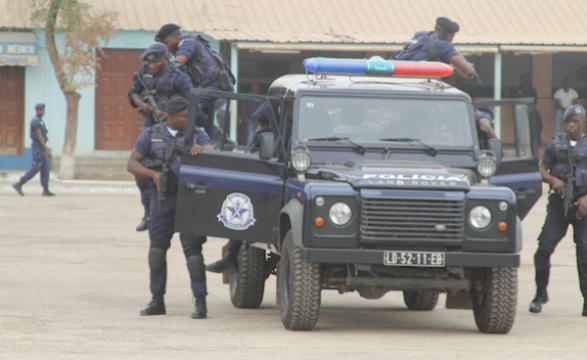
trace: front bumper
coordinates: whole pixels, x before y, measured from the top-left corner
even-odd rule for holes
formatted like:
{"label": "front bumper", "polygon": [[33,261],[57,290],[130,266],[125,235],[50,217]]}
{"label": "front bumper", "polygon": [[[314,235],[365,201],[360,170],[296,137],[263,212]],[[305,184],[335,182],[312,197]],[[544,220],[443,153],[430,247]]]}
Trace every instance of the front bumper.
{"label": "front bumper", "polygon": [[[385,250],[359,249],[326,249],[302,248],[302,258],[305,262],[324,263],[372,264],[383,264]],[[486,253],[474,253],[444,252],[445,256],[445,266],[476,267],[520,267],[520,254]]]}

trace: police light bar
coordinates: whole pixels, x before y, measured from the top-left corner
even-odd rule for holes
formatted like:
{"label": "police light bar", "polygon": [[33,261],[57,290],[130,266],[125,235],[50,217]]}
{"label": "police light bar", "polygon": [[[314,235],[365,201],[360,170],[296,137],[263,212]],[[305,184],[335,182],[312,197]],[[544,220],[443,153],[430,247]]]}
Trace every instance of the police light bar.
{"label": "police light bar", "polygon": [[374,56],[368,60],[341,59],[317,57],[305,59],[303,65],[307,70],[315,73],[352,75],[375,76],[421,77],[430,78],[439,78],[449,76],[453,74],[453,68],[446,64],[439,62],[421,62],[385,60],[378,56]]}

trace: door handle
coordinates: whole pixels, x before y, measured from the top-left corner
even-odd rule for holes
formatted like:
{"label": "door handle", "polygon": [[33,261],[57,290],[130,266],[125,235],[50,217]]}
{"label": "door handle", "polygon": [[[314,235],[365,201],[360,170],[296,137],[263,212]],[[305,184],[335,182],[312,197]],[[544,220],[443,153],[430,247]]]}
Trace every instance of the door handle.
{"label": "door handle", "polygon": [[524,199],[529,196],[536,194],[536,190],[535,190],[531,189],[533,190],[517,191],[515,193],[518,199]]}
{"label": "door handle", "polygon": [[191,183],[187,183],[185,187],[189,190],[194,190],[195,193],[200,194],[205,194],[209,188],[209,186],[205,185],[200,185]]}

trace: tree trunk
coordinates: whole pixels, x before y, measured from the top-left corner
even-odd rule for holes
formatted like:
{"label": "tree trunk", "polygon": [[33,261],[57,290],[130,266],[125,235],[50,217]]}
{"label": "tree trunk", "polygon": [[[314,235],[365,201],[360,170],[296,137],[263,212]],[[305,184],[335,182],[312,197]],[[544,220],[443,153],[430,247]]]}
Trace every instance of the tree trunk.
{"label": "tree trunk", "polygon": [[59,10],[59,1],[51,0],[45,31],[45,36],[47,51],[55,72],[57,80],[66,99],[67,111],[66,127],[64,143],[59,174],[60,179],[73,179],[75,176],[74,168],[75,162],[75,153],[77,133],[79,101],[82,95],[70,89],[68,80],[65,75],[55,41],[55,24]]}
{"label": "tree trunk", "polygon": [[60,163],[59,178],[62,179],[75,179],[75,154],[77,134],[79,101],[82,96],[76,92],[68,92],[64,94],[66,99],[67,109],[67,117],[63,150]]}

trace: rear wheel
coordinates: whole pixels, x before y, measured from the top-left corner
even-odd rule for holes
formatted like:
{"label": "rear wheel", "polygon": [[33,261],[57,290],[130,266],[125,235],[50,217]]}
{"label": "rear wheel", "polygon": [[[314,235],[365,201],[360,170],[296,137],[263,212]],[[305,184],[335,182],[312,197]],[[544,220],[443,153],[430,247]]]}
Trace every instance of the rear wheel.
{"label": "rear wheel", "polygon": [[289,230],[285,237],[278,266],[278,276],[277,283],[281,317],[283,325],[290,330],[312,330],[317,322],[319,312],[321,287],[320,278],[320,265],[317,263],[309,263],[302,261],[302,253],[300,248],[294,245],[292,232]]}
{"label": "rear wheel", "polygon": [[480,331],[488,333],[508,333],[512,328],[515,316],[517,301],[517,268],[484,268],[478,270],[475,274],[475,278],[476,282],[482,284],[482,290],[474,287],[471,293],[474,314],[476,323]]}
{"label": "rear wheel", "polygon": [[439,291],[403,291],[405,305],[411,310],[426,311],[433,310],[436,306],[438,302],[439,295]]}
{"label": "rear wheel", "polygon": [[233,305],[237,308],[258,308],[262,302],[264,293],[265,277],[265,270],[266,254],[264,250],[252,246],[244,241],[240,248],[239,253],[237,258],[238,262],[238,271],[234,273],[229,273],[229,280],[230,298]]}

